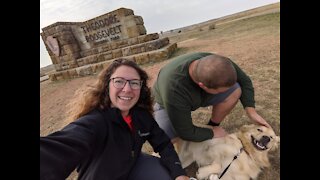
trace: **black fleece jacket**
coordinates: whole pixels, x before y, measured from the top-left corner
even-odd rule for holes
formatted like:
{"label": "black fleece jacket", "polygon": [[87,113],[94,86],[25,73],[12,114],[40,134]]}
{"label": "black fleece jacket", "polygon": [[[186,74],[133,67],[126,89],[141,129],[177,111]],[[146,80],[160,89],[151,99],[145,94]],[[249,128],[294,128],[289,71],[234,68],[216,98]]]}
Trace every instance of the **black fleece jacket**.
{"label": "black fleece jacket", "polygon": [[158,125],[150,113],[140,108],[135,107],[131,111],[133,124],[135,131],[132,133],[122,117],[119,109],[115,108],[110,108],[106,110],[94,110],[86,115],[71,123],[61,130],[44,137],[40,137],[40,180],[55,180],[66,179],[76,167],[79,174],[77,179],[86,180],[123,180],[127,179],[137,159],[141,152],[142,146],[147,139],[156,152],[160,152],[161,162],[169,171],[173,179],[180,175],[185,175],[185,171],[182,168],[178,157],[170,140],[164,132]]}

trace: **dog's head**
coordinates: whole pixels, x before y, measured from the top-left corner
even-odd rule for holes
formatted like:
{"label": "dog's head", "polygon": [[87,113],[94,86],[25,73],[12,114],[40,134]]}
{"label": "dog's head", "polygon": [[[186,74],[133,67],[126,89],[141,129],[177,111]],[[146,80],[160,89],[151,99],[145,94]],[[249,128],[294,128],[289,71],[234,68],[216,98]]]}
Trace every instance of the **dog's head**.
{"label": "dog's head", "polygon": [[252,124],[248,125],[245,125],[241,127],[239,133],[241,137],[241,140],[246,143],[250,143],[255,150],[258,151],[264,151],[275,150],[278,146],[280,142],[280,137],[276,135],[272,128],[268,128],[264,126]]}
{"label": "dog's head", "polygon": [[270,165],[268,156],[268,152],[276,150],[280,142],[280,137],[275,134],[272,128],[268,128],[264,126],[252,124],[250,125],[245,125],[240,128],[240,131],[237,132],[237,137],[241,140],[243,147],[245,151],[251,158],[255,159],[255,162],[261,167],[269,167]]}

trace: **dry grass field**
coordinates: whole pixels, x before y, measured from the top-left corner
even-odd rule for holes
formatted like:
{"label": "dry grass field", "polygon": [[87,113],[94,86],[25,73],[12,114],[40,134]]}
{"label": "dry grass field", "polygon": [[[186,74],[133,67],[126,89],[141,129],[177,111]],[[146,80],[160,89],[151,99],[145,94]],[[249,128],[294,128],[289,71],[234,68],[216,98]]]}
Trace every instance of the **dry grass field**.
{"label": "dry grass field", "polygon": [[[154,83],[157,73],[162,66],[171,61],[172,58],[182,54],[199,51],[206,52],[214,52],[229,57],[241,67],[251,78],[253,82],[255,90],[256,109],[273,127],[277,135],[280,135],[280,5],[278,3],[268,7],[268,11],[262,8],[253,11],[235,15],[209,22],[207,24],[195,25],[188,29],[182,29],[180,33],[163,33],[162,36],[168,36],[171,42],[178,42],[178,49],[170,59],[160,62],[152,64],[147,64],[142,66],[149,74],[151,78],[149,83],[150,87]],[[64,121],[65,115],[65,106],[74,93],[80,86],[92,83],[94,80],[94,76],[90,76],[57,82],[43,81],[40,85],[40,135],[43,136],[61,128],[65,125]],[[243,109],[242,105],[238,103],[235,109],[226,118],[221,125],[229,132],[233,132],[242,125],[250,122]],[[280,148],[270,156],[271,164],[270,168],[264,169],[258,179],[261,180],[280,180]],[[205,123],[210,117],[210,108],[202,108],[192,112],[193,119],[198,123]],[[147,143],[142,151],[149,152],[152,150]],[[73,173],[68,179],[76,179],[76,173]],[[215,26],[213,29],[208,28],[213,22]]]}

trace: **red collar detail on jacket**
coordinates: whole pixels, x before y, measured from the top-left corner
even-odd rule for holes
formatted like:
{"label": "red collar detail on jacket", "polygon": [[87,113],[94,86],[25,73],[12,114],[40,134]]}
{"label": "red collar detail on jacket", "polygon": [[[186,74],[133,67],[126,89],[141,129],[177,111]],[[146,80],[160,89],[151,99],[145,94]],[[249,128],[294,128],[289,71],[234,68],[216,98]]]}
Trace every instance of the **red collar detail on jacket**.
{"label": "red collar detail on jacket", "polygon": [[123,117],[124,120],[128,125],[131,131],[133,131],[133,126],[132,119],[131,115],[127,115],[129,116]]}

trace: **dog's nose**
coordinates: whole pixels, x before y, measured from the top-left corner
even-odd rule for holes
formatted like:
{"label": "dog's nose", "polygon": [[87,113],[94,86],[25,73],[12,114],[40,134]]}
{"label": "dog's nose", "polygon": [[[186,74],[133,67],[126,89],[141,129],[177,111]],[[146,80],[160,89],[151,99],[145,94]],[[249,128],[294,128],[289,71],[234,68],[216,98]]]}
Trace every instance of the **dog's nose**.
{"label": "dog's nose", "polygon": [[262,138],[260,140],[261,143],[265,145],[266,144],[270,142],[270,137],[266,136],[262,136]]}

